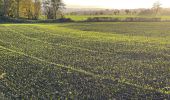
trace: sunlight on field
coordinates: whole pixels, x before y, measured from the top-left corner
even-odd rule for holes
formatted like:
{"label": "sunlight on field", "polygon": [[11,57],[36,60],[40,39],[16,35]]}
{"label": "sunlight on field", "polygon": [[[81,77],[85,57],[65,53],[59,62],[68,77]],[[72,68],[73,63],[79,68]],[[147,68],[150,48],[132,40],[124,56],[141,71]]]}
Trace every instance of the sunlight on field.
{"label": "sunlight on field", "polygon": [[[133,22],[125,23],[117,22],[119,23],[89,23],[76,23],[54,24],[0,24],[0,57],[1,55],[0,63],[0,76],[2,81],[1,88],[5,94],[12,98],[14,94],[17,98],[20,94],[23,98],[28,98],[25,93],[32,94],[31,97],[39,97],[48,98],[50,94],[52,98],[66,96],[65,98],[88,98],[86,94],[88,94],[90,98],[101,98],[105,99],[118,98],[147,98],[151,99],[158,98],[167,98],[170,94],[169,85],[170,79],[168,78],[170,71],[169,65],[170,55],[170,32],[169,28],[170,24],[169,22],[143,23],[145,22],[137,23]],[[4,92],[9,88],[10,92]],[[40,91],[38,95],[36,91]]]}
{"label": "sunlight on field", "polygon": [[124,19],[130,17],[134,18],[137,17],[141,18],[139,17],[144,18],[161,18],[163,20],[170,20],[170,16],[147,16],[133,15],[65,15],[66,18],[70,18],[75,21],[83,21],[89,19],[87,18],[100,17],[108,17],[117,18]]}

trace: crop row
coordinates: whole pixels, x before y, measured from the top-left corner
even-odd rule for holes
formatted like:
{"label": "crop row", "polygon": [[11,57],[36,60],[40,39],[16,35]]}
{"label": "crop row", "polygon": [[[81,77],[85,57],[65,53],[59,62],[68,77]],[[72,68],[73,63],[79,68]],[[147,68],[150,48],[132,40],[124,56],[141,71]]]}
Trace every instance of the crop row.
{"label": "crop row", "polygon": [[31,99],[29,98],[36,99],[54,99],[58,98],[63,99],[109,99],[117,98],[119,99],[138,98],[136,97],[145,98],[168,98],[168,96],[167,96],[155,91],[147,90],[129,85],[120,83],[116,81],[112,81],[108,79],[104,79],[96,78],[90,75],[72,70],[67,68],[65,68],[52,64],[32,58],[31,57],[14,52],[12,52],[12,50],[2,47],[0,50],[0,55],[2,58],[0,61],[0,68],[5,74],[1,80],[0,85],[0,89],[4,94],[4,95],[10,99]]}
{"label": "crop row", "polygon": [[[140,36],[133,40],[134,37],[126,37],[121,38],[122,35],[111,35],[107,33],[102,33],[88,32],[77,30],[72,29],[64,30],[62,29],[68,29],[57,25],[36,25],[10,25],[8,26],[4,25],[0,27],[0,45],[4,48],[8,48],[4,51],[0,51],[2,53],[1,60],[2,64],[0,66],[4,73],[17,72],[15,77],[5,74],[14,80],[7,81],[12,84],[8,87],[13,87],[10,94],[18,89],[16,94],[22,94],[22,96],[27,96],[18,91],[25,91],[30,86],[26,86],[30,80],[34,80],[41,79],[40,76],[44,77],[41,81],[47,81],[47,83],[51,83],[48,80],[50,76],[47,75],[53,72],[50,66],[55,66],[55,69],[59,65],[63,65],[65,70],[71,69],[72,74],[78,73],[76,77],[69,74],[68,78],[61,76],[59,80],[66,79],[63,83],[65,83],[68,85],[58,86],[63,88],[61,89],[69,88],[71,92],[75,92],[71,95],[77,98],[82,96],[94,98],[98,97],[103,98],[98,95],[101,95],[105,98],[122,97],[127,97],[131,98],[139,96],[145,98],[145,97],[156,98],[156,94],[161,97],[165,97],[169,92],[170,77],[169,70],[170,72],[169,65],[170,55],[168,44],[169,46],[169,41],[163,42],[166,44],[158,43],[151,40],[155,37],[150,38],[146,41],[142,40]],[[49,90],[49,92],[42,92],[45,90],[38,90],[38,97],[47,95],[45,93],[49,95],[52,90]],[[80,86],[82,90],[86,90],[86,93],[81,95],[81,96],[77,94],[81,91],[73,90]],[[32,69],[33,72],[31,72],[25,76],[21,72],[25,70],[21,68],[24,67],[26,71]],[[66,73],[65,72],[61,74],[62,70],[57,68],[54,73],[58,73],[56,77]],[[6,52],[9,50],[16,53],[17,57],[11,56],[11,52]],[[55,88],[50,85],[43,87],[46,91],[49,88],[46,87]],[[63,92],[65,96],[70,97],[69,93]],[[28,78],[27,83],[20,79]],[[76,81],[76,86],[68,86],[73,84],[74,81]],[[21,87],[15,86],[20,83],[22,83]],[[14,66],[18,69],[9,68]],[[38,86],[37,89],[41,89],[41,86]],[[93,93],[99,93],[97,95],[91,94]],[[35,69],[31,67],[35,67],[34,66],[39,68]],[[84,85],[80,84],[85,81]],[[89,34],[93,34],[91,38]],[[155,38],[160,42],[159,38]],[[142,93],[147,90],[149,92]],[[46,69],[41,70],[42,67]],[[6,81],[2,82],[3,85]],[[147,41],[151,41],[149,44]],[[5,71],[7,68],[9,71]],[[78,71],[72,69],[74,69],[80,70]],[[37,72],[41,75],[37,75]],[[51,79],[51,82],[55,79]],[[75,79],[81,79],[79,80],[73,80]],[[63,97],[60,94],[59,97]],[[25,86],[26,89],[22,88]],[[57,82],[56,84],[61,84]],[[46,70],[49,68],[49,71]],[[158,93],[160,92],[164,94]],[[37,84],[41,85],[40,83]]]}

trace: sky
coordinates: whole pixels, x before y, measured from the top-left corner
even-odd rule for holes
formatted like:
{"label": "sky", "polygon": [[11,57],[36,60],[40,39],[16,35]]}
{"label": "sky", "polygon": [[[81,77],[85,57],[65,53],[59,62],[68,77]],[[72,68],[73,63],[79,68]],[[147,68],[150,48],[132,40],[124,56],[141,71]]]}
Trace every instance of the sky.
{"label": "sky", "polygon": [[[125,9],[129,8],[127,9],[142,8],[151,8],[154,2],[159,1],[157,0],[63,0],[66,5],[66,7],[73,8],[108,8],[113,9],[111,8],[116,9]],[[170,8],[170,0],[159,0],[162,5],[161,6],[166,8]]]}

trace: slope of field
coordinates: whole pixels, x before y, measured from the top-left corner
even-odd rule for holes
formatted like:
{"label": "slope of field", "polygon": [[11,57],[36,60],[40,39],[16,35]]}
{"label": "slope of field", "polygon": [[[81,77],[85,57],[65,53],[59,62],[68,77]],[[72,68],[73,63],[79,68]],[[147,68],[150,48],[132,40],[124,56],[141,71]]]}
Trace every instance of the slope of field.
{"label": "slope of field", "polygon": [[45,99],[43,100],[52,99],[95,99],[99,100],[114,99],[114,98],[121,99],[170,99],[170,27],[170,23],[155,23],[79,23],[57,24],[1,24],[0,27],[0,92],[5,97],[11,99]]}

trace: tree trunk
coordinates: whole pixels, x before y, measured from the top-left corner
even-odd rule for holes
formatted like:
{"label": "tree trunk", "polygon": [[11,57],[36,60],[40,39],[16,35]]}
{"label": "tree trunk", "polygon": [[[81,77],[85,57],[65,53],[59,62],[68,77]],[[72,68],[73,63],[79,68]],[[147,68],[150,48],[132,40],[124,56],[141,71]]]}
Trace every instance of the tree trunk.
{"label": "tree trunk", "polygon": [[17,0],[17,18],[21,17],[20,16],[19,11],[20,13],[20,0]]}

